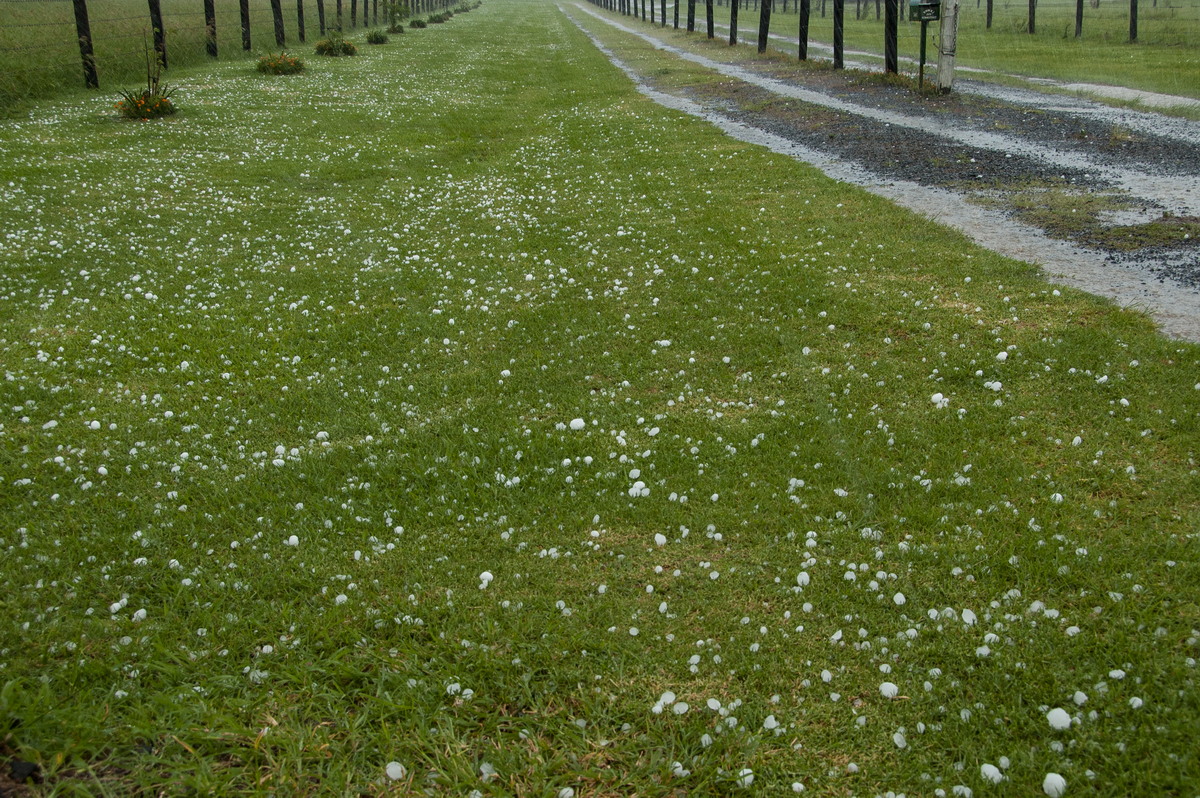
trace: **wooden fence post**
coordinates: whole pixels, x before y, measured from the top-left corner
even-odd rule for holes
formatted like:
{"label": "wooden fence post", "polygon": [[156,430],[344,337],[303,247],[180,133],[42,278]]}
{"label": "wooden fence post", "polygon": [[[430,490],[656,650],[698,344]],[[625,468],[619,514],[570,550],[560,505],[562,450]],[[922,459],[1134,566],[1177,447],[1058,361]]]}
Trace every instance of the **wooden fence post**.
{"label": "wooden fence post", "polygon": [[835,69],[840,69],[844,68],[844,0],[834,0],[833,40],[834,54],[833,65]]}
{"label": "wooden fence post", "polygon": [[760,15],[757,45],[757,50],[760,54],[765,53],[767,46],[770,23],[771,11],[771,4],[770,0],[765,0],[759,4]]}
{"label": "wooden fence post", "polygon": [[886,0],[885,7],[884,33],[885,37],[884,47],[885,57],[885,73],[898,74],[898,32],[899,0]]}
{"label": "wooden fence post", "polygon": [[799,5],[798,57],[802,61],[807,60],[811,7],[811,0],[800,0]]}
{"label": "wooden fence post", "polygon": [[340,34],[343,29],[343,0],[336,0],[336,29]]}
{"label": "wooden fence post", "polygon": [[1130,0],[1129,33],[1129,39],[1131,43],[1137,41],[1138,35],[1138,0]]}
{"label": "wooden fence post", "polygon": [[986,0],[986,29],[991,29],[993,20],[993,0]]}
{"label": "wooden fence post", "polygon": [[215,59],[218,57],[218,48],[216,34],[215,3],[214,0],[204,0],[205,29],[206,49],[208,56]]}
{"label": "wooden fence post", "polygon": [[282,48],[285,44],[285,36],[281,4],[281,0],[271,0],[271,6],[274,25],[274,29],[276,44]]}
{"label": "wooden fence post", "polygon": [[1035,34],[1035,22],[1036,0],[1028,0],[1028,14],[1027,33],[1031,35]]}
{"label": "wooden fence post", "polygon": [[324,0],[317,0],[317,7],[320,36],[326,36],[326,25]]}
{"label": "wooden fence post", "polygon": [[357,0],[350,0],[350,11],[351,27],[352,29],[357,27]]}
{"label": "wooden fence post", "polygon": [[298,37],[300,42],[304,43],[306,40],[305,21],[304,8],[303,4],[304,0],[297,0],[297,15]]}
{"label": "wooden fence post", "polygon": [[730,25],[729,44],[731,46],[736,45],[738,36],[738,13],[740,0],[733,0],[730,4]]}
{"label": "wooden fence post", "polygon": [[249,9],[249,0],[239,0],[240,20],[243,51],[251,51],[251,39]]}
{"label": "wooden fence post", "polygon": [[710,40],[714,38],[714,13],[713,0],[706,0],[706,15],[707,37]]}
{"label": "wooden fence post", "polygon": [[1084,5],[1083,0],[1076,0],[1075,28],[1075,32],[1074,36],[1076,39],[1081,38],[1082,34],[1083,12]]}
{"label": "wooden fence post", "polygon": [[943,3],[938,48],[937,89],[942,93],[947,93],[953,90],[959,10],[959,0],[947,0]]}
{"label": "wooden fence post", "polygon": [[686,28],[688,32],[693,32],[695,28],[695,4],[696,0],[688,0],[687,7],[687,24]]}
{"label": "wooden fence post", "polygon": [[86,88],[99,88],[98,78],[92,44],[89,19],[85,0],[73,0],[74,11],[78,41]]}
{"label": "wooden fence post", "polygon": [[150,18],[152,27],[155,51],[163,69],[167,69],[168,64],[161,9],[160,0],[148,0]]}

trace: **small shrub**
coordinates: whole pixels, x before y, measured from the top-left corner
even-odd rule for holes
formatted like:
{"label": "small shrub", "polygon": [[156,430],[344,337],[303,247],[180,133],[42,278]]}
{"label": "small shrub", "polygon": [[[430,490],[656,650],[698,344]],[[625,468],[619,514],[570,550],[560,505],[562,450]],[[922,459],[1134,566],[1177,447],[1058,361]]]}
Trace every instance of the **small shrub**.
{"label": "small shrub", "polygon": [[427,18],[430,23],[440,24],[449,21],[450,15],[446,13],[432,14]]}
{"label": "small shrub", "polygon": [[293,75],[304,71],[306,65],[297,57],[281,52],[277,54],[269,53],[260,57],[257,63],[257,70],[265,74],[284,75]]}
{"label": "small shrub", "polygon": [[121,98],[113,106],[121,116],[130,119],[148,120],[176,114],[177,110],[171,99],[174,90],[161,81],[162,62],[157,53],[151,58],[151,50],[144,37],[144,47],[146,55],[147,73],[147,81],[146,88],[140,92],[120,90]]}
{"label": "small shrub", "polygon": [[316,54],[334,57],[349,56],[353,56],[357,54],[357,48],[353,43],[342,36],[340,32],[331,32],[329,38],[318,41],[315,47]]}
{"label": "small shrub", "polygon": [[427,23],[421,19],[412,19],[409,23],[409,29],[422,29],[427,27]]}
{"label": "small shrub", "polygon": [[366,37],[366,43],[373,45],[379,45],[388,43],[389,39],[386,33],[377,29],[369,31]]}
{"label": "small shrub", "polygon": [[404,28],[402,24],[398,22],[393,22],[387,29],[387,34],[400,34],[404,33]]}

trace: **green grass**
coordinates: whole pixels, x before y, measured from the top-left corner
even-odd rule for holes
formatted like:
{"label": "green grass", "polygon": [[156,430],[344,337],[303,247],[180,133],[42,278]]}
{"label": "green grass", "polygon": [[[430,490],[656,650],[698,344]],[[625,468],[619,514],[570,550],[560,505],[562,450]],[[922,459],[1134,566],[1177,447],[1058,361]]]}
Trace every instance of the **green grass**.
{"label": "green grass", "polygon": [[[8,108],[14,103],[83,87],[83,75],[71,2],[23,2],[8,0],[0,3],[0,107]],[[90,0],[87,5],[101,90],[112,93],[123,84],[145,80],[143,37],[150,37],[151,25],[146,3],[139,0]],[[275,39],[273,18],[269,3],[260,0],[250,3],[251,53],[244,52],[238,0],[215,0],[216,40],[221,60],[241,60],[280,48]],[[186,0],[161,0],[168,62],[172,68],[208,63],[203,4]],[[349,36],[355,28],[387,24],[385,4],[364,0],[356,4],[353,17],[350,0],[342,0],[342,26]],[[302,0],[307,47],[321,37],[319,5],[323,4],[327,29],[337,27],[337,0]],[[302,49],[297,1],[285,0],[282,5],[287,49]]]}
{"label": "green grass", "polygon": [[[986,29],[986,4],[962,3],[956,57],[959,65],[1001,72],[1073,82],[1103,83],[1200,99],[1200,3],[1192,0],[1139,4],[1139,35],[1137,43],[1129,44],[1128,3],[1102,2],[1097,9],[1086,4],[1082,39],[1074,39],[1075,3],[1058,0],[1038,3],[1035,35],[1026,34],[1028,3],[1018,2],[995,2],[992,29]],[[854,3],[846,3],[845,46],[849,49],[883,53],[883,22],[875,18],[874,4],[865,4],[862,19],[855,19]],[[907,22],[907,5],[898,32],[899,55],[916,60],[919,54],[920,24]],[[825,17],[821,17],[819,0],[812,5],[810,38],[832,43],[832,2],[827,4]],[[772,15],[771,33],[796,40],[798,15],[790,8]],[[739,13],[740,38],[750,43],[757,32],[758,15],[745,9]],[[928,57],[933,64],[937,57],[938,23],[929,25]],[[719,7],[715,16],[719,23],[728,24],[729,7]],[[703,32],[703,4],[698,4],[698,30]],[[825,58],[825,53],[814,52],[812,57]]]}
{"label": "green grass", "polygon": [[[979,793],[1034,794],[1048,771],[1095,795],[1195,792],[1197,610],[1197,346],[1162,339],[1145,317],[1043,282],[1035,272],[789,160],[740,143],[643,99],[552,4],[496,0],[447,24],[349,59],[312,59],[304,76],[269,81],[241,62],[175,72],[180,114],[152,125],[118,122],[103,96],[48,101],[0,127],[0,302],[0,512],[0,756],[39,763],[46,793],[365,794],[412,791],[600,795],[726,794],[751,767],[754,791],[927,794],[965,784]],[[1048,707],[1067,707],[1077,724],[1058,733],[1044,719]],[[1004,758],[1008,783],[988,788],[979,767]]]}

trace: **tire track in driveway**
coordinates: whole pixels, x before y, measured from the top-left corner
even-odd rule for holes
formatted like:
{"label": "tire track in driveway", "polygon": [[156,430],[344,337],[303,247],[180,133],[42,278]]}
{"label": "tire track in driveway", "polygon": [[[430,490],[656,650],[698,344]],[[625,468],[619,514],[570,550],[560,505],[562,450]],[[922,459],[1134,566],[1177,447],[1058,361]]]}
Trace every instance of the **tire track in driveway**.
{"label": "tire track in driveway", "polygon": [[[1109,265],[1105,253],[1051,238],[1038,229],[1013,220],[1003,213],[967,202],[963,194],[910,181],[885,178],[856,163],[747,124],[711,107],[649,87],[638,73],[620,59],[571,13],[566,14],[607,58],[632,80],[640,92],[661,105],[704,119],[736,139],[761,146],[815,166],[834,179],[857,185],[919,214],[960,231],[980,245],[1004,255],[1039,266],[1049,279],[1108,298],[1123,306],[1142,310],[1151,315],[1164,333],[1173,337],[1200,342],[1200,292],[1159,278],[1144,269]],[[813,91],[793,86],[677,49],[658,39],[607,18],[578,3],[569,8],[650,43],[655,47],[729,77],[758,85],[786,96],[853,114],[874,125],[902,125],[937,135],[953,136],[965,146],[980,146],[971,136],[981,133],[883,110],[859,106]],[[1009,140],[1026,148],[1018,154],[1036,158],[1039,152],[1051,157],[1079,156],[984,132],[981,139],[997,146]],[[1192,177],[1189,198],[1200,216],[1200,179]],[[1097,172],[1111,167],[1088,164]]]}

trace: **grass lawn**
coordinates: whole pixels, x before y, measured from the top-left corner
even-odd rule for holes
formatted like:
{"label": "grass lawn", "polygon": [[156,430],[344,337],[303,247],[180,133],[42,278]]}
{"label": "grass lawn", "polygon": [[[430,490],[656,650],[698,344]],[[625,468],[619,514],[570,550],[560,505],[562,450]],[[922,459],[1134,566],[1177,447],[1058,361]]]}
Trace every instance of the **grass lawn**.
{"label": "grass lawn", "polygon": [[309,58],[304,75],[268,78],[243,61],[173,72],[179,115],[146,124],[114,119],[111,94],[47,102],[0,124],[0,513],[0,764],[36,763],[39,793],[702,795],[731,793],[1030,795],[1065,779],[1067,795],[1192,794],[1200,785],[1194,750],[1200,585],[1200,347],[1161,338],[1145,317],[1043,282],[1034,271],[795,162],[740,143],[642,98],[552,3],[490,0],[478,9],[342,59]]}

